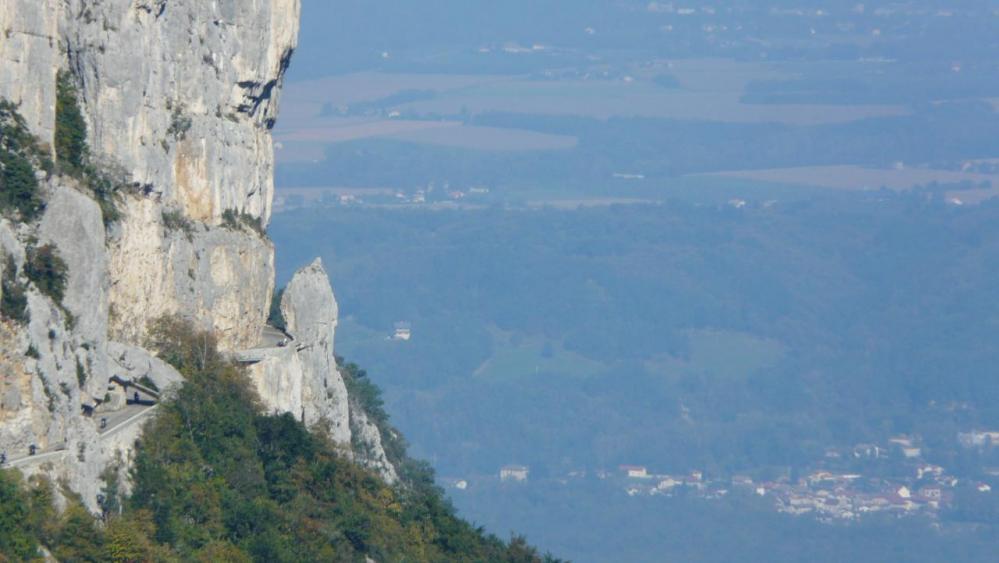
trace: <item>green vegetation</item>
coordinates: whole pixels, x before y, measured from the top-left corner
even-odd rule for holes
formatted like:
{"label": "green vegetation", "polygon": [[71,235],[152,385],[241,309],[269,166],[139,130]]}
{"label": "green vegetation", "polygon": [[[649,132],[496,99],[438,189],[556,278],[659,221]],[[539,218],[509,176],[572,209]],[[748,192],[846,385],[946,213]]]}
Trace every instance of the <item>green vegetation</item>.
{"label": "green vegetation", "polygon": [[23,118],[18,112],[15,105],[5,100],[0,100],[0,212],[16,212],[22,220],[29,221],[39,216],[44,207],[38,179],[35,175],[36,170],[51,170],[51,163],[35,137],[31,135]]}
{"label": "green vegetation", "polygon": [[162,219],[164,227],[169,230],[176,231],[183,231],[189,238],[193,233],[194,229],[194,225],[192,221],[184,215],[183,211],[178,209],[171,209],[162,211]]}
{"label": "green vegetation", "polygon": [[267,323],[271,326],[280,330],[285,331],[287,327],[281,308],[281,302],[284,294],[285,288],[275,289],[270,305]]}
{"label": "green vegetation", "polygon": [[138,380],[138,384],[146,387],[154,391],[159,392],[160,390],[158,385],[147,375],[142,375]]}
{"label": "green vegetation", "polygon": [[[38,550],[40,543],[51,545],[57,544],[57,538],[65,538],[69,535],[64,532],[64,528],[79,512],[79,507],[75,502],[62,517],[56,514],[53,504],[53,495],[51,484],[43,480],[35,480],[28,486],[17,471],[0,471],[0,553],[14,561],[41,561]],[[59,546],[59,555],[68,555],[67,550]]]}
{"label": "green vegetation", "polygon": [[[397,560],[400,556],[425,561],[541,561],[535,552],[520,540],[507,545],[458,519],[433,484],[429,470],[395,489],[343,458],[322,431],[310,433],[290,415],[265,417],[241,370],[218,355],[212,335],[198,331],[179,318],[167,317],[153,323],[149,345],[184,374],[188,382],[175,399],[161,405],[161,413],[147,430],[134,469],[135,490],[125,509],[151,514],[153,542],[170,546],[183,559],[205,559],[219,553],[260,561],[350,560],[367,554],[379,560]],[[363,403],[373,407],[372,418],[387,424],[387,415],[378,407],[377,390],[365,383]],[[355,365],[346,369],[362,380]]]}
{"label": "green vegetation", "polygon": [[225,209],[222,215],[222,227],[232,230],[241,230],[245,227],[256,233],[262,237],[266,237],[266,231],[260,218],[245,212],[238,211],[234,209]]}
{"label": "green vegetation", "polygon": [[119,167],[109,162],[96,163],[93,158],[83,170],[82,180],[90,190],[93,197],[100,207],[105,225],[109,225],[118,221],[122,214],[118,206],[118,201],[121,191],[127,186],[127,173]]}
{"label": "green vegetation", "polygon": [[[421,482],[427,486],[433,486],[432,469],[423,462],[409,459],[406,454],[407,444],[399,431],[391,426],[388,415],[384,407],[381,389],[368,379],[367,372],[354,363],[345,362],[341,356],[336,358],[339,371],[344,380],[351,400],[368,415],[370,421],[377,426],[383,439],[382,445],[388,459],[399,471],[402,478],[409,482]],[[355,442],[354,446],[356,450],[361,445]]]}
{"label": "green vegetation", "polygon": [[87,380],[87,373],[81,361],[77,357],[76,364],[76,375],[79,386],[82,390],[84,387]]}
{"label": "green vegetation", "polygon": [[[920,434],[939,464],[950,469],[961,459],[955,435],[970,428],[992,426],[999,415],[999,384],[989,371],[999,360],[990,320],[999,312],[992,265],[999,262],[999,205],[954,207],[930,190],[913,193],[827,194],[768,206],[747,191],[726,196],[747,198],[746,208],[676,201],[654,206],[616,206],[572,211],[497,209],[440,211],[333,208],[278,214],[271,230],[277,243],[280,280],[319,253],[335,281],[342,308],[337,348],[377,374],[394,421],[422,452],[432,452],[447,475],[490,474],[514,460],[538,471],[563,471],[565,466],[597,468],[632,462],[674,473],[697,468],[723,476],[758,468],[801,467],[823,457],[825,447],[883,442],[896,433]],[[418,337],[407,343],[385,340],[390,327],[401,318],[414,324]],[[956,412],[940,405],[967,405]],[[496,327],[510,338],[496,338]]]}
{"label": "green vegetation", "polygon": [[8,255],[5,259],[2,280],[2,298],[0,298],[0,315],[6,318],[25,325],[29,320],[29,313],[27,307],[27,297],[25,288],[18,278],[16,264],[12,256]]}
{"label": "green vegetation", "polygon": [[34,169],[26,158],[9,151],[0,151],[0,165],[2,169],[0,176],[0,205],[5,209],[16,208],[24,219],[30,219],[39,214],[43,206],[39,193],[39,185],[34,173]]}
{"label": "green vegetation", "polygon": [[49,297],[57,304],[61,304],[63,300],[67,281],[68,267],[59,255],[57,248],[50,244],[39,247],[29,247],[24,268],[27,277],[41,293]]}
{"label": "green vegetation", "polygon": [[57,76],[57,98],[56,102],[55,141],[56,162],[62,170],[70,175],[77,176],[81,175],[88,160],[87,131],[79,104],[77,88],[71,73],[61,70]]}
{"label": "green vegetation", "polygon": [[87,142],[87,131],[78,100],[79,96],[72,74],[66,71],[60,71],[57,77],[57,97],[55,139],[56,162],[61,172],[79,180],[100,206],[105,224],[109,225],[119,220],[121,216],[117,201],[121,191],[127,184],[127,172],[110,162],[98,159],[90,152]]}
{"label": "green vegetation", "polygon": [[185,140],[187,132],[191,129],[193,122],[191,118],[184,113],[185,109],[182,105],[174,105],[173,110],[171,124],[166,133],[176,140]]}
{"label": "green vegetation", "polygon": [[182,319],[167,317],[152,324],[150,344],[185,375],[188,382],[175,397],[161,404],[159,415],[147,425],[132,468],[133,495],[123,499],[117,466],[104,471],[100,518],[92,517],[71,493],[65,513],[55,513],[51,483],[39,479],[25,484],[17,472],[0,472],[0,553],[19,561],[41,560],[39,548],[44,546],[60,561],[250,561],[269,562],[328,561],[363,561],[366,556],[382,561],[475,561],[531,563],[556,562],[551,556],[541,556],[519,536],[507,544],[457,518],[428,473],[394,488],[346,458],[321,429],[310,432],[291,415],[265,416],[243,371],[217,352],[212,335],[198,331]]}

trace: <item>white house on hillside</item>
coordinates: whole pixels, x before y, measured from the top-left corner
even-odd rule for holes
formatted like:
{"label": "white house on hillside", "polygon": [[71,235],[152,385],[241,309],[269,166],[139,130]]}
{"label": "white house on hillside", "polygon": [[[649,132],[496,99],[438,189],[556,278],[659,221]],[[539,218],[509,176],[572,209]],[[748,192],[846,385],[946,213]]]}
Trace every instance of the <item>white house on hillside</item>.
{"label": "white house on hillside", "polygon": [[523,482],[527,481],[529,474],[529,467],[518,465],[508,465],[501,468],[500,473],[500,477],[501,481],[506,481]]}
{"label": "white house on hillside", "polygon": [[411,339],[412,335],[411,325],[406,322],[400,322],[395,324],[395,331],[393,336],[393,340],[400,341],[408,341]]}
{"label": "white house on hillside", "polygon": [[646,467],[642,466],[621,465],[620,470],[625,473],[627,477],[632,478],[648,478],[649,476],[648,472]]}

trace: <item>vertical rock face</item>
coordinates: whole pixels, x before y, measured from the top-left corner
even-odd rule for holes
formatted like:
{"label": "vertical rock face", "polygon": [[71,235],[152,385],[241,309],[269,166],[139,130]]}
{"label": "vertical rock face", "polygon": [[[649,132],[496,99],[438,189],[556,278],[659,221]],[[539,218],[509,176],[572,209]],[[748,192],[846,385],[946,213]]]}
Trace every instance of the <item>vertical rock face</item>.
{"label": "vertical rock face", "polygon": [[[274,287],[273,246],[262,232],[269,219],[273,188],[273,151],[270,130],[276,118],[281,81],[297,39],[300,0],[0,0],[0,99],[11,101],[40,145],[50,153],[55,145],[57,74],[67,71],[76,87],[92,159],[125,171],[130,189],[117,202],[122,217],[106,228],[100,207],[77,181],[57,174],[38,174],[46,208],[39,220],[0,219],[0,266],[6,285],[24,294],[23,319],[0,318],[0,450],[24,472],[45,472],[68,483],[93,508],[103,469],[118,458],[127,462],[140,427],[129,418],[140,409],[113,414],[113,429],[103,430],[87,409],[106,408],[113,376],[167,387],[181,380],[180,375],[141,348],[149,321],[165,314],[179,314],[216,333],[223,350],[241,349],[258,342]],[[32,251],[48,245],[66,266],[65,288],[59,296],[40,290],[45,282],[30,277],[27,264]],[[32,445],[39,454],[37,463],[27,456]]]}
{"label": "vertical rock face", "polygon": [[[285,69],[296,45],[300,11],[299,0],[0,0],[0,97],[18,104],[33,133],[52,147],[56,105],[56,75],[61,69],[70,71],[79,89],[92,154],[122,167],[142,193],[132,198],[111,245],[113,332],[133,344],[140,344],[150,315],[176,311],[197,321],[205,328],[220,330],[221,344],[230,350],[255,343],[267,308],[273,275],[273,251],[261,236],[247,230],[239,243],[234,236],[178,238],[151,227],[165,209],[175,210],[188,220],[217,228],[226,213],[267,226],[273,192],[273,149],[270,130],[277,116],[278,99]],[[217,251],[218,238],[225,238],[230,251]],[[206,298],[190,299],[190,287]],[[193,271],[191,281],[179,280]]]}
{"label": "vertical rock face", "polygon": [[276,118],[280,84],[297,40],[300,9],[299,0],[183,0],[4,0],[0,5],[0,97],[16,102],[34,132],[45,142],[52,145],[55,113],[55,75],[61,68],[73,71],[81,87],[94,151],[111,157],[129,171],[135,180],[182,207],[191,219],[216,223],[226,209],[238,210],[268,222],[273,186],[273,149],[269,130]]}
{"label": "vertical rock face", "polygon": [[[272,410],[292,413],[310,425],[323,425],[346,452],[392,481],[397,477],[383,450],[379,430],[352,398],[336,365],[333,346],[338,307],[322,264],[318,261],[295,275],[281,303],[293,341],[290,346],[258,349],[274,286],[274,248],[264,233],[273,197],[273,150],[271,137],[283,76],[297,40],[300,0],[0,0],[0,100],[12,101],[44,151],[52,154],[57,128],[57,75],[66,71],[76,87],[92,161],[125,173],[127,189],[116,198],[120,217],[109,223],[87,186],[58,172],[44,172],[41,157],[32,162],[46,206],[40,217],[26,221],[7,211],[0,218],[0,293],[10,291],[22,304],[0,317],[0,452],[25,473],[45,473],[66,483],[94,509],[104,469],[116,462],[128,463],[144,417],[155,413],[146,404],[125,405],[123,385],[164,390],[183,382],[179,373],[143,349],[149,321],[170,313],[182,316],[215,333],[224,352],[239,350],[264,401]],[[65,282],[54,290],[31,264],[43,248],[65,266]]]}
{"label": "vertical rock face", "polygon": [[110,240],[110,290],[111,333],[114,340],[142,346],[148,322],[168,314],[179,314],[194,320],[217,335],[221,348],[228,350],[246,348],[257,342],[266,317],[273,292],[274,252],[272,244],[245,225],[237,224],[229,228],[213,227],[181,219],[179,225],[171,225],[164,218],[164,208],[154,200],[129,197],[125,203],[126,219],[116,226],[117,232]]}
{"label": "vertical rock face", "polygon": [[291,341],[284,347],[258,350],[260,361],[250,366],[250,370],[264,404],[274,411],[292,413],[309,426],[321,423],[328,428],[332,438],[339,443],[349,444],[351,439],[347,390],[343,379],[337,370],[334,352],[334,338],[338,317],[338,308],[329,280],[318,258],[313,264],[297,272],[285,290],[281,306]]}
{"label": "vertical rock face", "polygon": [[108,253],[105,242],[105,232],[101,211],[95,202],[78,191],[64,186],[57,186],[51,195],[38,230],[40,242],[54,244],[68,268],[67,284],[63,305],[74,317],[74,331],[82,337],[87,344],[99,349],[105,343],[108,331],[108,308],[109,280],[107,274]]}
{"label": "vertical rock face", "polygon": [[338,442],[349,444],[351,439],[349,420],[349,408],[346,385],[337,369],[334,352],[334,339],[338,318],[338,307],[327,274],[318,258],[314,263],[297,272],[285,290],[281,305],[288,332],[295,342],[302,368],[302,414],[305,424],[311,425],[323,420],[328,422],[331,435]]}
{"label": "vertical rock face", "polygon": [[20,105],[22,115],[26,118],[32,131],[45,142],[51,144],[54,129],[55,111],[55,90],[54,85],[56,73],[63,65],[65,58],[59,46],[60,40],[59,27],[63,10],[58,0],[6,0],[0,3],[0,96]]}
{"label": "vertical rock face", "polygon": [[[0,224],[0,246],[5,257],[5,280],[26,292],[24,320],[0,319],[0,450],[8,456],[8,460],[27,474],[45,473],[66,483],[93,508],[102,483],[100,476],[105,468],[119,459],[127,460],[139,426],[127,425],[111,434],[101,435],[93,419],[84,415],[83,406],[92,406],[106,394],[110,375],[117,373],[108,354],[108,293],[109,285],[105,229],[101,209],[92,199],[56,177],[41,186],[47,194],[47,208],[37,223],[16,225],[4,220]],[[40,246],[51,247],[67,269],[61,300],[40,291],[38,282],[27,275],[27,261]],[[33,446],[38,452],[36,464],[26,455]]]}
{"label": "vertical rock face", "polygon": [[344,379],[337,367],[334,351],[335,330],[338,323],[338,306],[327,274],[320,259],[298,271],[286,288],[282,298],[281,309],[291,341],[282,347],[252,350],[241,355],[250,365],[249,371],[264,404],[274,412],[289,412],[299,417],[308,426],[321,425],[336,442],[351,450],[358,461],[376,470],[389,482],[397,481],[396,471],[386,457],[377,428],[350,396]]}
{"label": "vertical rock face", "polygon": [[[94,149],[117,160],[138,182],[163,195],[166,202],[178,204],[190,219],[216,223],[227,209],[243,212],[268,222],[273,186],[273,148],[269,130],[276,118],[280,85],[298,37],[299,0],[215,0],[211,1],[109,0],[71,0],[64,3],[63,34],[71,68],[80,79]],[[17,0],[24,5],[38,0]]]}

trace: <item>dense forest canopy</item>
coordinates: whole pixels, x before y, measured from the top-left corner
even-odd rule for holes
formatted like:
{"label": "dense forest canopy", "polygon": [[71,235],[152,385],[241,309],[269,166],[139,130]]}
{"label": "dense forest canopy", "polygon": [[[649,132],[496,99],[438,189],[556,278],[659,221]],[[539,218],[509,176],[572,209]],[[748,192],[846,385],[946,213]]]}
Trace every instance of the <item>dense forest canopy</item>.
{"label": "dense forest canopy", "polygon": [[[341,348],[361,360],[388,386],[390,406],[423,453],[439,457],[449,471],[489,471],[516,458],[551,468],[570,463],[610,465],[634,461],[678,468],[697,466],[736,469],[804,462],[828,445],[850,445],[895,433],[919,432],[941,453],[955,449],[957,430],[998,420],[999,388],[989,371],[998,360],[991,336],[996,304],[996,204],[955,209],[929,192],[898,195],[876,192],[741,208],[673,202],[659,206],[627,206],[574,210],[397,211],[353,208],[279,214],[271,232],[284,254],[278,267],[286,274],[305,257],[291,241],[312,240],[328,262],[348,324],[340,330]],[[412,345],[397,345],[382,338],[398,320],[412,321],[415,337]],[[502,376],[490,376],[489,365],[512,356],[527,354]],[[676,424],[686,407],[697,424]]]}

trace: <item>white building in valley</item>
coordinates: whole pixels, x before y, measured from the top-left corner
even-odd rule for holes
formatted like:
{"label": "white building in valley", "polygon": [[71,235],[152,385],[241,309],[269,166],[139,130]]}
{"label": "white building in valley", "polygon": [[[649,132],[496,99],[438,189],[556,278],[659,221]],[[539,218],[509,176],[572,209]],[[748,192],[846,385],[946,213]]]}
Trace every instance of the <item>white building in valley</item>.
{"label": "white building in valley", "polygon": [[501,481],[526,482],[529,475],[529,468],[521,465],[508,465],[501,468],[500,473],[500,477]]}

